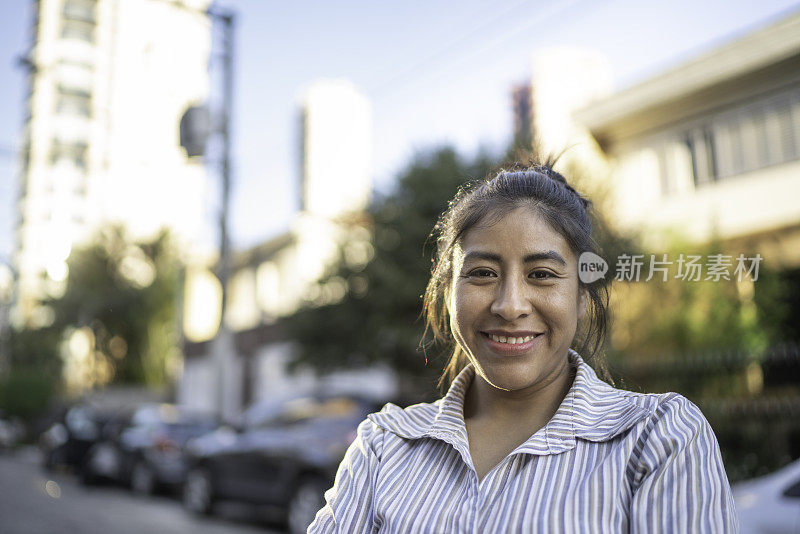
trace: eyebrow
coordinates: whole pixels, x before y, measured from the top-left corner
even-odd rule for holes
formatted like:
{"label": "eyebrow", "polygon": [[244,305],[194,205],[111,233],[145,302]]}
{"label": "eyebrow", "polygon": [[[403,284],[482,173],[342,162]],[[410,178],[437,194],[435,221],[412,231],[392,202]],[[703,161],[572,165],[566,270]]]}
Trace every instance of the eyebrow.
{"label": "eyebrow", "polygon": [[[527,263],[544,260],[552,260],[566,266],[566,261],[558,252],[551,250],[544,252],[538,252],[526,255],[523,259],[523,263]],[[501,256],[497,254],[481,251],[471,251],[465,255],[464,261],[465,263],[471,260],[478,260],[482,259],[501,263]]]}

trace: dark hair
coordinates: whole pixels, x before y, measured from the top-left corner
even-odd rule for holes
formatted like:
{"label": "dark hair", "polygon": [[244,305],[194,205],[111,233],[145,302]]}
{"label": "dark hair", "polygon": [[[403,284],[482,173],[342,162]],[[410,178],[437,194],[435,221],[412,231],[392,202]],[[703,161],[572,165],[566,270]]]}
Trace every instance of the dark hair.
{"label": "dark hair", "polygon": [[[461,187],[435,226],[431,235],[436,239],[437,251],[433,261],[432,272],[424,297],[423,312],[426,322],[426,333],[431,332],[434,341],[451,343],[446,305],[446,293],[453,279],[453,254],[455,246],[472,227],[485,219],[498,220],[517,207],[528,206],[538,212],[551,227],[564,237],[576,258],[586,250],[599,254],[599,248],[592,238],[589,214],[591,202],[569,185],[564,177],[553,169],[553,160],[542,164],[527,166],[516,164],[507,169],[502,169],[491,178]],[[606,338],[608,325],[608,288],[602,279],[589,285],[579,281],[580,287],[586,290],[589,300],[582,334],[576,335],[578,351],[586,358],[597,358]],[[463,350],[456,344],[439,382],[440,388],[448,385],[467,363]],[[599,361],[601,371],[607,375],[603,361]]]}

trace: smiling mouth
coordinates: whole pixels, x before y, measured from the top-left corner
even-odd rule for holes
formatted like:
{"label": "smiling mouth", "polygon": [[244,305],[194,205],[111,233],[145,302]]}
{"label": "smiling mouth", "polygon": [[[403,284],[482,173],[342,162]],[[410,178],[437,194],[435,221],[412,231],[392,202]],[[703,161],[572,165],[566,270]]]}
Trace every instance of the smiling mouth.
{"label": "smiling mouth", "polygon": [[500,333],[492,332],[481,332],[481,334],[487,341],[490,347],[494,350],[503,353],[515,353],[526,352],[532,348],[536,339],[544,334],[543,333],[525,332],[514,333],[517,335],[504,335]]}
{"label": "smiling mouth", "polygon": [[495,342],[509,344],[520,344],[528,342],[534,339],[539,334],[533,335],[528,335],[521,337],[510,337],[492,334],[486,334],[488,338]]}

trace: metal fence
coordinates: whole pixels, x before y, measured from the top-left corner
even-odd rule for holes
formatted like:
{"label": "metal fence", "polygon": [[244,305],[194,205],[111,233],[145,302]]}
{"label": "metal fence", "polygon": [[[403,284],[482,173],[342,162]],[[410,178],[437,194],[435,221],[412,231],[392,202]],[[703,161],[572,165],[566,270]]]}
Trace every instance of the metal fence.
{"label": "metal fence", "polygon": [[618,386],[635,391],[660,392],[675,391],[684,395],[700,407],[716,432],[729,477],[732,482],[762,475],[779,468],[800,456],[800,344],[793,342],[776,345],[758,353],[741,350],[702,351],[643,359],[622,355],[611,362],[610,370]]}

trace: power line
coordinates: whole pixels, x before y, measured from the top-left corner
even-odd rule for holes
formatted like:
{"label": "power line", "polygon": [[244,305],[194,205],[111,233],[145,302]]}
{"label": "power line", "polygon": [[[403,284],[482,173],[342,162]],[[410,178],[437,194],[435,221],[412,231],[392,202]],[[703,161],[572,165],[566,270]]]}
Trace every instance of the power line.
{"label": "power line", "polygon": [[510,12],[525,4],[529,3],[530,0],[521,0],[503,9],[493,17],[474,27],[455,39],[450,41],[441,47],[429,53],[414,63],[399,72],[389,76],[388,78],[372,87],[370,93],[380,92],[385,87],[390,87],[395,86],[395,81],[406,77],[429,62],[453,48],[497,22],[504,17]]}
{"label": "power line", "polygon": [[[510,12],[531,0],[523,0],[503,10],[498,14],[422,58],[399,73],[378,84],[369,92],[374,100],[378,100],[391,89],[395,89],[404,85],[404,80],[408,83],[410,74],[441,56],[446,52],[457,47],[488,27],[497,25],[496,23]],[[549,4],[538,12],[534,17],[512,30],[505,30],[479,48],[457,58],[450,62],[446,67],[451,67],[462,64],[477,55],[483,53],[537,25],[585,0],[565,0],[556,4]],[[440,69],[434,76],[441,75],[444,69]]]}

